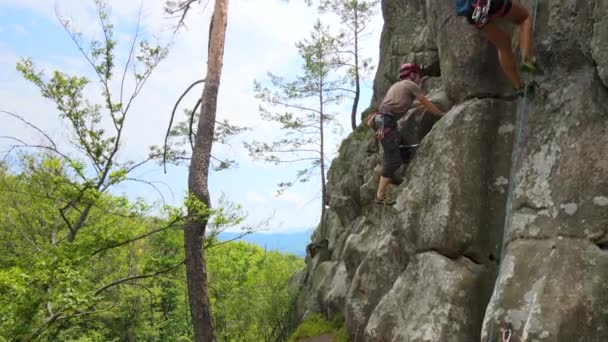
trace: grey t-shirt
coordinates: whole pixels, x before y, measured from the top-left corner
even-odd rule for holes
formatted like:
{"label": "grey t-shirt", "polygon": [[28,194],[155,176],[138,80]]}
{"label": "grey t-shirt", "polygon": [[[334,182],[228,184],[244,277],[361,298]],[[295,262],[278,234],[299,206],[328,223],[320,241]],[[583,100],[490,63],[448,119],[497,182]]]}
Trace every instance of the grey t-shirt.
{"label": "grey t-shirt", "polygon": [[405,115],[410,108],[416,96],[424,94],[421,89],[416,83],[409,80],[401,80],[391,86],[385,96],[379,108],[379,113],[392,114],[396,119],[400,119],[404,115]]}

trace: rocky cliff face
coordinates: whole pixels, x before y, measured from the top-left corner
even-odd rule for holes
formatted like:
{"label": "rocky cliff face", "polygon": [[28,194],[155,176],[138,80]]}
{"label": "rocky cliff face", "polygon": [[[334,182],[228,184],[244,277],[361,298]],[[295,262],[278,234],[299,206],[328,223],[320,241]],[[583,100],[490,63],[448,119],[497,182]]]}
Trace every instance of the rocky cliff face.
{"label": "rocky cliff face", "polygon": [[[514,341],[608,341],[608,0],[539,0],[534,42],[536,55],[544,74],[535,78],[539,85],[527,100],[507,98],[509,87],[498,65],[495,48],[474,28],[455,15],[453,0],[383,0],[382,7],[385,23],[380,44],[381,53],[372,106],[377,104],[394,80],[400,64],[406,60],[427,63],[439,58],[442,76],[429,81],[433,100],[449,113],[439,121],[416,112],[402,123],[407,142],[422,141],[413,162],[403,171],[406,181],[391,191],[398,203],[393,207],[380,207],[372,203],[379,178],[380,155],[375,152],[371,131],[362,127],[345,140],[329,171],[328,186],[330,200],[325,221],[314,234],[306,269],[301,275],[302,293],[300,306],[302,313],[321,312],[327,315],[344,314],[353,341],[501,341],[501,334],[511,326]],[[533,12],[535,1],[522,1]]]}

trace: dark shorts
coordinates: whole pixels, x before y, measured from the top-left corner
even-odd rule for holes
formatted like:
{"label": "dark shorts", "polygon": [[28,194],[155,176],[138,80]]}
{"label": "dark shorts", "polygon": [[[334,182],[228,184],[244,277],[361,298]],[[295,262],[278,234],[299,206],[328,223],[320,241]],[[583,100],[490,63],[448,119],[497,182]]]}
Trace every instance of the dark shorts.
{"label": "dark shorts", "polygon": [[[501,14],[501,17],[505,15],[511,10],[512,6],[512,0],[492,0],[489,12],[489,18],[496,16],[497,14]],[[475,24],[472,17],[473,13],[472,7],[466,17],[469,24]],[[503,11],[503,6],[505,7]]]}
{"label": "dark shorts", "polygon": [[395,173],[403,163],[409,162],[412,156],[410,149],[402,149],[400,146],[402,141],[401,134],[398,129],[396,120],[392,117],[387,115],[383,116],[385,127],[390,128],[390,130],[385,135],[381,142],[383,150],[383,162],[381,176],[392,179],[395,178]]}

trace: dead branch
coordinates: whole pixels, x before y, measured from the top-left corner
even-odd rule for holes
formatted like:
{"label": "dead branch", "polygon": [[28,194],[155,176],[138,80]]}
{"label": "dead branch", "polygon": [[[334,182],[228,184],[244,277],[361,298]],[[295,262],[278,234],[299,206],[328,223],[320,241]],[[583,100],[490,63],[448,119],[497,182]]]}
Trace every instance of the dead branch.
{"label": "dead branch", "polygon": [[[166,175],[166,166],[167,148],[168,140],[177,108],[181,101],[190,90],[195,86],[201,83],[205,82],[205,79],[201,79],[192,83],[181,95],[178,99],[173,108],[169,124],[165,138],[164,144],[163,159],[164,172]],[[196,0],[190,0],[189,1],[193,2]]]}

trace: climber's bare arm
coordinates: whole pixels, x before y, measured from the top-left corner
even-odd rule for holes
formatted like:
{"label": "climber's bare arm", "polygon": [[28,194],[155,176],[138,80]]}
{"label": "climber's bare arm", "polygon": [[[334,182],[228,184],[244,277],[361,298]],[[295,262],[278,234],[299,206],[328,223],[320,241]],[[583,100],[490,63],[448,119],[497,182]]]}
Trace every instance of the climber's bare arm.
{"label": "climber's bare arm", "polygon": [[446,113],[444,113],[439,109],[430,101],[423,95],[416,95],[416,100],[423,106],[433,114],[438,116],[442,116]]}

